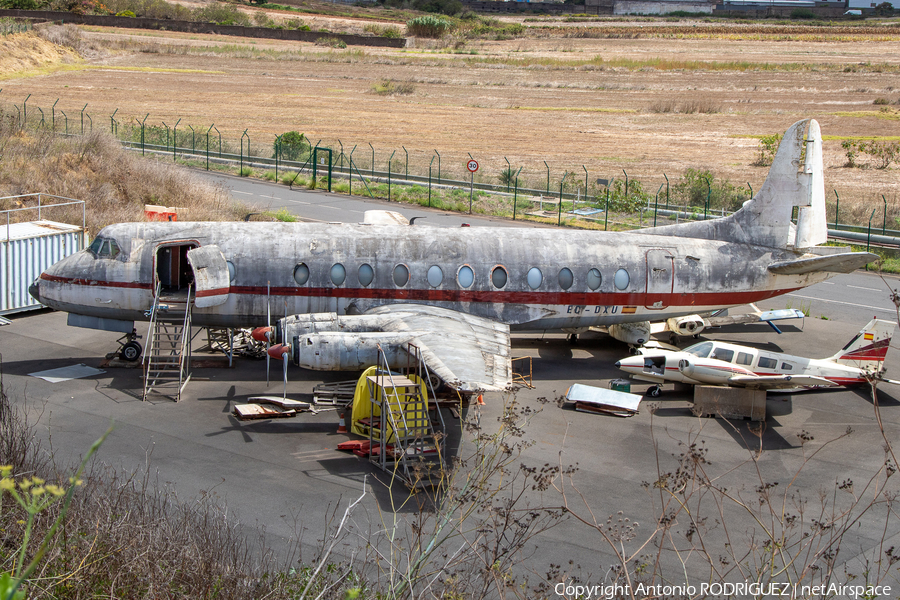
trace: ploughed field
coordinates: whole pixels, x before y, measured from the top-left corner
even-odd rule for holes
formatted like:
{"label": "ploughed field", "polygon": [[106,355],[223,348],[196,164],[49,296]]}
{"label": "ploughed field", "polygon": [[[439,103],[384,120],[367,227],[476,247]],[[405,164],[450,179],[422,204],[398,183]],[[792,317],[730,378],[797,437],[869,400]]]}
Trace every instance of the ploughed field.
{"label": "ploughed field", "polygon": [[[393,171],[404,170],[408,154],[410,173],[427,175],[429,164],[435,177],[439,160],[443,177],[464,178],[469,154],[481,164],[476,180],[495,181],[505,167],[522,168],[520,185],[541,188],[557,189],[564,173],[580,181],[614,177],[639,179],[652,196],[665,179],[676,180],[687,168],[708,169],[735,184],[759,189],[768,168],[754,165],[760,136],[783,132],[794,120],[816,117],[825,136],[826,189],[832,204],[838,189],[843,222],[853,208],[868,218],[869,208],[900,201],[900,180],[895,163],[887,169],[846,168],[847,157],[840,141],[850,138],[900,140],[900,28],[895,24],[832,28],[767,25],[648,22],[600,22],[568,23],[550,19],[528,20],[526,37],[500,41],[412,39],[406,49],[388,49],[353,46],[343,49],[314,44],[137,30],[84,28],[82,41],[94,49],[83,62],[35,71],[3,74],[1,103],[17,103],[29,93],[28,106],[40,106],[47,117],[53,102],[68,115],[70,129],[80,127],[80,109],[86,104],[94,126],[110,128],[113,111],[119,124],[147,119],[146,125],[195,128],[196,145],[205,149],[205,132],[213,125],[236,150],[245,129],[252,154],[271,154],[276,134],[294,130],[352,156],[361,169],[371,168],[373,149],[376,169],[384,170],[393,151]],[[396,93],[376,93],[388,79],[395,83]]]}

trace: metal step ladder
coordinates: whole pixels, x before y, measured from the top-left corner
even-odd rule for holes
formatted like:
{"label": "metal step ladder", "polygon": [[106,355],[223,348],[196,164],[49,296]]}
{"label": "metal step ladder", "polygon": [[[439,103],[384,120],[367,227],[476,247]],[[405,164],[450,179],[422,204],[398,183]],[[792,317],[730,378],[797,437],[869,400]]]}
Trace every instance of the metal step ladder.
{"label": "metal step ladder", "polygon": [[[370,461],[386,472],[391,473],[411,488],[434,486],[443,477],[446,440],[444,421],[428,376],[427,367],[422,360],[417,347],[410,345],[408,350],[414,364],[407,372],[418,371],[417,382],[405,375],[390,371],[385,353],[381,352],[376,374],[368,377],[369,397],[371,404],[371,425],[369,429]],[[421,381],[430,392],[423,397]],[[432,419],[432,410],[437,415]]]}
{"label": "metal step ladder", "polygon": [[187,296],[183,298],[162,298],[158,286],[154,304],[150,312],[150,324],[148,332],[147,348],[143,358],[144,380],[142,400],[146,401],[149,394],[154,393],[171,398],[178,402],[190,378],[191,346],[191,317],[193,302],[192,286],[187,289]]}

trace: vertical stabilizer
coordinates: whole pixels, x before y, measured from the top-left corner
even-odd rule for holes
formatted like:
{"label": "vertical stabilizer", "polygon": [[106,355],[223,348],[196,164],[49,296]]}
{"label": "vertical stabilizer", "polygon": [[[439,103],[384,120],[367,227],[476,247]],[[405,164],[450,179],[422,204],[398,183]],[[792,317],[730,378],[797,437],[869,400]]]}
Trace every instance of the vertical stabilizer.
{"label": "vertical stabilizer", "polygon": [[829,359],[832,362],[873,372],[878,372],[882,370],[884,362],[896,324],[890,321],[873,319],[843,348]]}
{"label": "vertical stabilizer", "polygon": [[[732,241],[777,248],[802,250],[826,242],[827,236],[821,130],[817,122],[811,119],[797,122],[789,128],[783,137],[764,184],[751,200],[745,203],[741,209],[730,216],[713,220],[640,230],[642,233]],[[796,224],[791,221],[797,206]]]}

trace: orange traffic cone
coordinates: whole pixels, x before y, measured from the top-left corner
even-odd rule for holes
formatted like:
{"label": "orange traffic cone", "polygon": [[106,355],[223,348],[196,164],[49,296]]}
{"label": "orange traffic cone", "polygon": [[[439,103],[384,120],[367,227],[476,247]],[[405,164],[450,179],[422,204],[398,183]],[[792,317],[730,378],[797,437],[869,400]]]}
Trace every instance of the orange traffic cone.
{"label": "orange traffic cone", "polygon": [[477,401],[479,405],[485,405],[485,403],[483,399],[483,395],[481,394],[479,394],[477,398]]}
{"label": "orange traffic cone", "polygon": [[341,412],[340,415],[339,427],[338,428],[337,433],[347,433],[347,430],[345,424],[345,413]]}

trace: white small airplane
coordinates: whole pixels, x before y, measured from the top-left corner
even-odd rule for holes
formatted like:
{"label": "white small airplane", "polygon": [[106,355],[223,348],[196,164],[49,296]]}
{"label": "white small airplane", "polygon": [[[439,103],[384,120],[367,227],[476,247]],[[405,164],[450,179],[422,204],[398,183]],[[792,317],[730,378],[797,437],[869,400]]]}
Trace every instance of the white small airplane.
{"label": "white small airplane", "polygon": [[[277,331],[262,334],[269,342],[281,341],[297,363],[321,369],[339,369],[346,365],[370,365],[379,344],[399,348],[414,344],[423,354],[426,365],[457,390],[502,389],[511,382],[509,330],[587,332],[591,327],[664,321],[776,297],[854,270],[878,257],[869,253],[824,254],[815,247],[827,240],[821,132],[815,120],[802,120],[787,130],[763,186],[738,212],[719,219],[678,224],[630,232],[610,232],[516,228],[436,228],[376,215],[356,224],[239,222],[235,223],[148,222],[115,224],[102,229],[90,247],[51,266],[32,285],[29,292],[46,306],[69,312],[69,324],[132,334],[135,322],[158,312],[158,318],[183,321],[188,310],[194,326],[239,328],[268,324],[270,312],[286,316]],[[132,338],[122,355],[136,360],[142,350]],[[391,353],[402,366],[410,360],[403,350]]]}
{"label": "white small airplane", "polygon": [[893,383],[900,383],[884,378],[884,361],[896,323],[873,318],[846,346],[832,356],[822,359],[811,359],[718,341],[703,341],[678,352],[656,349],[640,349],[641,354],[623,359],[616,363],[617,367],[631,374],[634,379],[657,383],[647,393],[653,397],[660,396],[660,385],[666,381],[691,384],[718,385],[789,392],[827,387],[846,386],[865,383],[871,379]]}

